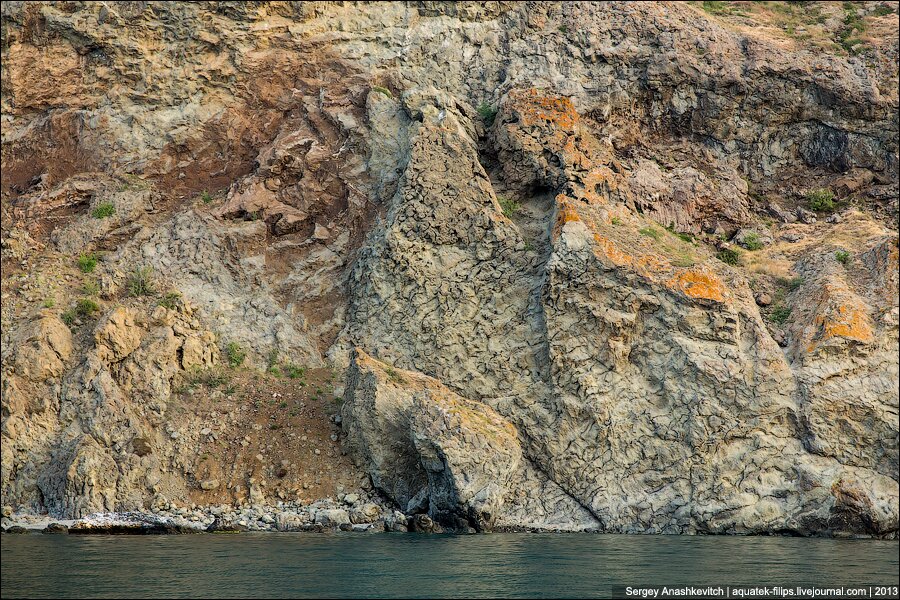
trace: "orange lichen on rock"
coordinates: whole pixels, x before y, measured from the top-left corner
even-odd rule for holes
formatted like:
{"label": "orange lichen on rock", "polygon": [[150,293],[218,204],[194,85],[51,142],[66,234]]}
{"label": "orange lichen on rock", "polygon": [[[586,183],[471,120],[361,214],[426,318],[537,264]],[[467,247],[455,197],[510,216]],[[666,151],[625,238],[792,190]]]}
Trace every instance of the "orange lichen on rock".
{"label": "orange lichen on rock", "polygon": [[713,300],[717,302],[724,302],[725,298],[725,290],[721,281],[712,273],[708,271],[696,269],[689,269],[679,273],[667,281],[665,284],[671,288],[679,289],[686,295],[691,298]]}
{"label": "orange lichen on rock", "polygon": [[848,305],[838,305],[830,315],[819,315],[816,322],[822,326],[822,341],[838,336],[865,343],[871,342],[874,338],[873,329],[869,317],[861,307]]}
{"label": "orange lichen on rock", "polygon": [[563,97],[544,95],[535,88],[524,90],[517,90],[510,92],[510,97],[514,107],[520,115],[523,124],[529,126],[537,124],[550,123],[567,130],[572,130],[578,121],[579,117],[570,99]]}
{"label": "orange lichen on rock", "polygon": [[559,194],[556,198],[556,203],[558,208],[557,213],[556,222],[553,229],[552,236],[555,241],[558,237],[566,223],[580,221],[580,217],[571,200],[563,194]]}
{"label": "orange lichen on rock", "polygon": [[822,299],[818,306],[813,322],[815,326],[815,333],[807,347],[807,351],[811,352],[815,350],[819,344],[836,338],[840,338],[861,343],[871,343],[874,339],[874,328],[869,314],[870,310],[857,295],[852,292],[843,281],[832,279],[822,287]]}

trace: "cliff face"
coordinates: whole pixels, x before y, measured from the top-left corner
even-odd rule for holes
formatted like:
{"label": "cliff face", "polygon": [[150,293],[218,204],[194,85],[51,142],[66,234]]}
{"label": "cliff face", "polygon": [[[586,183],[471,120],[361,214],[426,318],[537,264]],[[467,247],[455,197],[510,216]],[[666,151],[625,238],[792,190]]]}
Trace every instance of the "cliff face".
{"label": "cliff face", "polygon": [[896,535],[898,524],[898,192],[897,3],[775,5],[658,3],[295,3],[6,3],[3,10],[3,408],[2,505],[61,516],[151,507],[172,498],[199,503],[271,501],[371,484],[401,509],[453,527],[518,527],[605,531]]}

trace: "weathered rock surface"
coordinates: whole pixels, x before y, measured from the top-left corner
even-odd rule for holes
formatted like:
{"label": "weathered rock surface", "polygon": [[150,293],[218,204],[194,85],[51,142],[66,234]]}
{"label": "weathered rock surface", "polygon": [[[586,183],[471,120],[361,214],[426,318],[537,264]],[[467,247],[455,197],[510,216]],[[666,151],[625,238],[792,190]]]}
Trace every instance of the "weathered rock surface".
{"label": "weathered rock surface", "polygon": [[[60,519],[167,504],[166,498],[212,503],[233,497],[262,507],[273,500],[273,480],[295,480],[294,495],[330,476],[328,462],[358,476],[338,451],[340,422],[346,448],[399,513],[383,517],[360,482],[341,505],[315,505],[303,516],[284,510],[196,517],[206,527],[263,529],[370,528],[374,518],[393,531],[536,529],[632,532],[898,535],[898,177],[897,14],[874,10],[872,3],[804,3],[795,17],[807,20],[808,36],[790,36],[765,3],[746,3],[738,15],[686,3],[314,3],[10,2],[3,5],[2,144],[2,504]],[[336,367],[328,383],[345,401],[339,412],[325,388],[314,391],[335,446],[308,448],[309,425],[283,432],[294,451],[276,457],[264,439],[254,448],[244,430],[278,432],[282,421],[258,419],[262,402],[299,417],[311,411],[263,388],[268,376],[303,381],[307,367]],[[227,395],[221,369],[267,371],[245,405],[202,423],[190,401],[198,377]],[[846,23],[861,19],[872,34],[846,51]],[[220,439],[242,450],[231,466],[203,444]]]}

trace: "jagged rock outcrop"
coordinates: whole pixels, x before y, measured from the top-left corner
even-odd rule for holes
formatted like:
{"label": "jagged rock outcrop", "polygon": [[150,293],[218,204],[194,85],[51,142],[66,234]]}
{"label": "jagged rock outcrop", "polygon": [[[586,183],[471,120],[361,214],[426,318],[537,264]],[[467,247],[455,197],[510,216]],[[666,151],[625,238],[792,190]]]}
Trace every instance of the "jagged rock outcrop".
{"label": "jagged rock outcrop", "polygon": [[[537,473],[522,453],[516,428],[486,404],[461,397],[434,379],[417,373],[393,368],[356,349],[352,360],[343,410],[343,423],[349,449],[363,462],[376,487],[411,514],[427,513],[431,519],[448,528],[489,530],[496,526],[533,527],[539,529],[585,530],[597,527],[597,521],[583,508]],[[524,508],[525,499],[532,499],[535,505]]]}
{"label": "jagged rock outcrop", "polygon": [[[312,433],[295,419],[283,434],[291,449],[271,464],[266,441],[252,449],[247,431],[279,432],[283,421],[261,417],[261,403],[299,418],[316,408],[336,433],[338,420],[329,390],[344,387],[343,442],[377,488],[403,511],[388,527],[425,530],[511,528],[629,532],[898,535],[898,175],[897,15],[871,3],[806,3],[790,16],[805,23],[802,37],[764,2],[708,12],[700,4],[643,2],[131,3],[9,2],[2,9],[3,412],[2,505],[66,517],[162,505],[173,499],[266,501],[276,480],[296,478],[292,494],[317,485],[332,465],[354,472],[334,448],[298,450]],[[241,406],[211,410],[215,426],[201,425],[188,383],[201,377],[219,387],[226,371],[254,381]],[[277,376],[302,383],[307,369],[337,369],[291,406],[269,386]],[[210,454],[206,443],[222,437],[235,454]],[[351,512],[321,518],[349,526],[361,517]],[[871,28],[865,40],[855,38],[853,22]]]}

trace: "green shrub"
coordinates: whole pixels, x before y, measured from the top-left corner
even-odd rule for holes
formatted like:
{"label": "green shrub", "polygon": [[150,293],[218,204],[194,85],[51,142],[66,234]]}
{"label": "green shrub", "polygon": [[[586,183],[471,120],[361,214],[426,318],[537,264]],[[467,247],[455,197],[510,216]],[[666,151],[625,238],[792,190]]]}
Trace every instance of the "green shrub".
{"label": "green shrub", "polygon": [[226,345],[225,352],[229,365],[233,368],[240,366],[244,361],[246,357],[246,353],[238,343],[231,342]]}
{"label": "green shrub", "polygon": [[497,109],[493,107],[486,103],[482,103],[476,109],[478,113],[484,122],[487,126],[491,126],[496,118]]}
{"label": "green shrub", "polygon": [[99,219],[106,218],[112,216],[115,212],[115,207],[113,203],[107,202],[103,202],[98,205],[91,213],[94,218]]}
{"label": "green shrub", "polygon": [[761,249],[763,245],[759,238],[758,234],[754,233],[748,233],[744,238],[743,243],[743,247],[750,251],[755,251]]}
{"label": "green shrub", "polygon": [[621,219],[620,219],[617,217],[613,217],[610,222],[611,222],[612,225],[617,226],[621,224]]}
{"label": "green shrub", "polygon": [[180,305],[182,301],[182,297],[180,293],[176,291],[172,291],[165,294],[157,303],[159,305],[171,310],[176,309]]}
{"label": "green shrub", "polygon": [[716,256],[719,260],[727,264],[732,266],[736,266],[739,262],[740,254],[737,250],[729,248],[725,248],[718,252]]}
{"label": "green shrub", "polygon": [[287,376],[291,379],[303,378],[305,374],[306,369],[303,367],[297,366],[293,364],[288,364],[283,366],[284,371]]}
{"label": "green shrub", "polygon": [[150,266],[145,266],[134,269],[127,279],[126,285],[130,295],[134,297],[137,297],[154,294],[155,290],[155,284],[153,270]]}
{"label": "green shrub", "polygon": [[558,27],[559,32],[560,32],[564,34],[568,32],[568,27],[564,24]]}
{"label": "green shrub", "polygon": [[53,308],[55,305],[55,300],[52,298],[48,298],[44,300],[42,304],[43,308],[48,308],[46,309]]}
{"label": "green shrub", "polygon": [[500,205],[503,213],[507,218],[511,218],[519,211],[521,207],[520,203],[512,199],[502,197],[498,197],[498,202]]}
{"label": "green shrub", "polygon": [[786,323],[791,313],[791,309],[783,305],[779,305],[774,307],[770,315],[771,320],[778,325],[782,325]]}
{"label": "green shrub", "polygon": [[87,298],[82,298],[77,301],[74,311],[79,317],[86,317],[90,316],[94,313],[99,311],[99,305],[94,300]]}
{"label": "green shrub", "polygon": [[851,259],[851,255],[850,252],[844,250],[840,250],[835,252],[835,257],[838,262],[844,265],[848,265]]}
{"label": "green shrub", "polygon": [[98,257],[94,254],[81,254],[77,260],[78,267],[82,273],[92,273],[94,270],[98,261]]}
{"label": "green shrub", "polygon": [[200,197],[201,201],[205,204],[207,204],[211,203],[213,199],[209,192],[205,190],[201,193]]}
{"label": "green shrub", "polygon": [[829,189],[821,188],[823,189],[812,190],[806,194],[806,198],[809,208],[814,211],[823,212],[829,212],[834,210],[835,206],[833,192]]}
{"label": "green shrub", "polygon": [[76,314],[74,309],[70,309],[63,312],[60,316],[61,320],[68,326],[72,325],[76,319]]}

